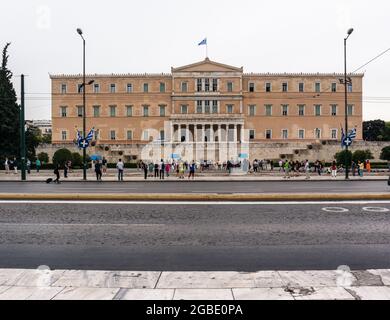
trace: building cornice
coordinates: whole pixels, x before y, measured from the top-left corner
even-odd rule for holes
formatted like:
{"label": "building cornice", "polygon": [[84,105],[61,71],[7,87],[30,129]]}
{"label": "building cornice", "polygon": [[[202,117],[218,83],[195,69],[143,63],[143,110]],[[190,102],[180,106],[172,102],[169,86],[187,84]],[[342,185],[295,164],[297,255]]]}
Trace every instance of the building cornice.
{"label": "building cornice", "polygon": [[[243,77],[254,77],[258,76],[263,77],[344,77],[344,73],[302,73],[304,72],[298,73],[271,73],[267,72],[269,73],[243,73]],[[350,73],[346,76],[353,77],[364,77],[364,73]]]}
{"label": "building cornice", "polygon": [[[111,73],[113,74],[86,74],[87,79],[88,78],[161,78],[163,77],[170,78],[173,76],[169,73],[135,73],[117,74]],[[49,74],[51,80],[52,79],[78,79],[83,77],[83,75],[81,74]]]}

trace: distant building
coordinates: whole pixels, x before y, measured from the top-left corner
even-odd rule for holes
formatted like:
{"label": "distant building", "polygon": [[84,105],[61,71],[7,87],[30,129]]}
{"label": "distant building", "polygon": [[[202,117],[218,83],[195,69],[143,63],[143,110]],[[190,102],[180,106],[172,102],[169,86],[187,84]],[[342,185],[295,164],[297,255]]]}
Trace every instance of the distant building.
{"label": "distant building", "polygon": [[41,132],[42,135],[51,135],[52,133],[52,121],[50,120],[26,120],[26,125],[30,127],[34,127],[38,128]]}

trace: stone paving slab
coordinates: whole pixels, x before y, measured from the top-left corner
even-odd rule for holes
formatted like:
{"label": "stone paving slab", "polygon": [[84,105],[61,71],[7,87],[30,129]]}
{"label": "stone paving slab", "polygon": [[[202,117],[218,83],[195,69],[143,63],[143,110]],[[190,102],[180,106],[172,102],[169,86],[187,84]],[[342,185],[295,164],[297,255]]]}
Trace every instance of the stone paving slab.
{"label": "stone paving slab", "polygon": [[234,300],[233,298],[232,289],[176,289],[174,295],[173,300]]}
{"label": "stone paving slab", "polygon": [[354,298],[345,288],[339,287],[311,287],[309,288],[302,288],[296,289],[292,292],[292,296],[293,296],[295,300],[354,300]]}
{"label": "stone paving slab", "polygon": [[390,300],[390,287],[385,286],[381,286],[377,287],[370,286],[368,287],[354,287],[349,289],[349,290],[355,297],[361,300]]}
{"label": "stone paving slab", "polygon": [[380,276],[380,277],[382,281],[383,285],[390,286],[390,269],[383,269],[379,270],[366,270],[370,273],[374,275]]}
{"label": "stone paving slab", "polygon": [[12,286],[14,287],[9,287],[9,289],[5,291],[0,293],[0,300],[50,300],[60,293],[65,288],[61,287],[31,287]]}
{"label": "stone paving slab", "polygon": [[115,300],[172,300],[174,295],[175,290],[173,289],[121,289],[118,293],[115,298]]}
{"label": "stone paving slab", "polygon": [[234,288],[232,289],[235,300],[294,300],[293,296],[283,288]]}
{"label": "stone paving slab", "polygon": [[120,289],[108,288],[97,288],[69,287],[64,289],[57,295],[52,300],[113,300],[116,295]]}
{"label": "stone paving slab", "polygon": [[308,287],[312,286],[319,287],[332,287],[337,286],[337,280],[339,279],[340,273],[337,271],[280,271],[279,273],[285,285],[291,287]]}

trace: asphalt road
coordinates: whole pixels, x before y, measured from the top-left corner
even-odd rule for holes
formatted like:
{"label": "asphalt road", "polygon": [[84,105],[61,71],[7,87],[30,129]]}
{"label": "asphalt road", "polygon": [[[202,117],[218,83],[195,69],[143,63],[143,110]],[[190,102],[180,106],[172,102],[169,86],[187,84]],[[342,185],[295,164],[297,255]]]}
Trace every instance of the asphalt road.
{"label": "asphalt road", "polygon": [[390,188],[387,184],[387,181],[232,181],[216,182],[210,181],[204,182],[198,181],[183,181],[171,180],[162,182],[94,182],[90,181],[86,182],[64,182],[60,184],[47,184],[43,182],[28,182],[4,181],[0,182],[0,193],[345,193],[347,192],[352,193],[389,192]]}
{"label": "asphalt road", "polygon": [[[311,204],[110,204],[78,204],[74,203],[46,204],[28,203],[24,204],[0,202],[0,268],[35,268],[41,265],[47,265],[51,268],[103,270],[215,271],[304,270],[336,269],[341,265],[348,265],[351,269],[390,268],[390,203],[374,204],[319,203]],[[333,212],[323,211],[329,207],[341,207]],[[365,211],[364,207],[380,207],[371,212]]]}

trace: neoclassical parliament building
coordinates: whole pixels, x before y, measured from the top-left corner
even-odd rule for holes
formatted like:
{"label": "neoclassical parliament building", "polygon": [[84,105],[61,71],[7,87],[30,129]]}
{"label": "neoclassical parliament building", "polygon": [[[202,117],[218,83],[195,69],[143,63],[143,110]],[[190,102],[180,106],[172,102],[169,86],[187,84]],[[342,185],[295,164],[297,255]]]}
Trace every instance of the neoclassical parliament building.
{"label": "neoclassical parliament building", "polygon": [[[95,147],[111,153],[107,155],[115,158],[115,152],[131,159],[141,158],[140,148],[152,142],[190,145],[197,143],[213,144],[216,150],[224,143],[237,144],[237,153],[240,153],[240,143],[250,146],[287,146],[291,144],[303,146],[329,143],[338,144],[341,137],[341,128],[344,124],[345,112],[343,74],[331,73],[327,74],[321,73],[244,73],[243,68],[219,63],[207,58],[203,61],[171,69],[171,73],[145,74],[99,74],[87,75],[86,83],[93,82],[85,87],[87,100],[86,109],[87,132],[90,128],[95,127]],[[52,141],[54,145],[73,144],[76,137],[75,128],[82,129],[82,79],[82,75],[51,75],[52,85],[52,118],[53,132]],[[350,74],[351,83],[348,87],[348,108],[349,128],[357,128],[357,139],[362,140],[362,84],[363,74]],[[261,158],[261,154],[255,152],[249,158],[257,157]],[[199,156],[191,155],[190,158],[204,158],[203,153]]]}

